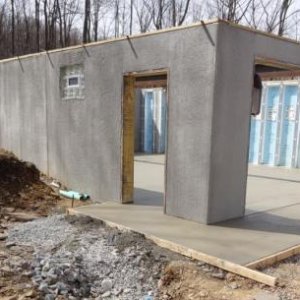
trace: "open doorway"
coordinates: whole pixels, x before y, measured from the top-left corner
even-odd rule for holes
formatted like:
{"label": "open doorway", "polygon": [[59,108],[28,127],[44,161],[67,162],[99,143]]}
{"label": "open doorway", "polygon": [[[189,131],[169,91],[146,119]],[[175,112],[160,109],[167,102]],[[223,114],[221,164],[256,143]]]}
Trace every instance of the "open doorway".
{"label": "open doorway", "polygon": [[269,211],[285,208],[300,203],[300,191],[299,187],[300,179],[300,128],[299,124],[300,116],[300,73],[299,69],[293,68],[276,63],[263,65],[261,63],[256,65],[255,72],[260,76],[262,83],[262,90],[259,113],[255,116],[251,116],[249,146],[249,162],[247,186],[246,207],[246,214]]}
{"label": "open doorway", "polygon": [[122,203],[133,203],[141,205],[164,206],[164,199],[166,176],[167,130],[167,72],[162,70],[148,72],[127,74],[124,78],[123,117],[123,126],[122,143],[123,147],[122,166]]}

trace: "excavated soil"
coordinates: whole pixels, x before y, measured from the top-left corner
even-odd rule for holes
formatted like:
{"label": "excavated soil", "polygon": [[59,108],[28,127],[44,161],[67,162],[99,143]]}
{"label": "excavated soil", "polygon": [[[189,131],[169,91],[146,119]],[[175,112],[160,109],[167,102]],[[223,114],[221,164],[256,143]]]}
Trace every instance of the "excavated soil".
{"label": "excavated soil", "polygon": [[[59,197],[58,189],[51,186],[50,184],[53,180],[43,174],[31,163],[19,160],[13,153],[0,149],[0,299],[29,299],[27,298],[41,299],[38,291],[33,287],[30,272],[20,272],[21,269],[26,268],[27,262],[32,259],[33,251],[33,247],[21,246],[7,243],[7,234],[9,230],[19,223],[28,222],[58,212],[64,212],[66,208],[71,206],[71,200]],[[83,204],[77,202],[75,206]]]}
{"label": "excavated soil", "polygon": [[46,216],[53,207],[56,206],[60,198],[58,194],[42,180],[44,176],[39,171],[33,164],[19,160],[13,153],[2,150],[0,150],[0,204],[1,208],[9,207],[12,210],[20,210],[33,212],[41,216]]}

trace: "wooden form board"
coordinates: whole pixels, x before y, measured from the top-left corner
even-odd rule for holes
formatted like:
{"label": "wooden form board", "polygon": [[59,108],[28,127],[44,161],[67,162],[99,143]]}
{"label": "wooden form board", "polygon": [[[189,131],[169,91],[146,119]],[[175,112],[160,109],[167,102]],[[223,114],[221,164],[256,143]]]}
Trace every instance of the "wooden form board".
{"label": "wooden form board", "polygon": [[295,255],[296,255],[300,254],[300,245],[299,245],[292,247],[282,251],[274,254],[255,261],[250,263],[245,266],[252,269],[262,269],[268,267],[272,265]]}
{"label": "wooden form board", "polygon": [[122,132],[122,184],[122,191],[121,202],[124,204],[133,202],[134,190],[134,143],[135,105],[135,91],[134,87],[135,83],[135,78],[132,76],[125,76],[124,79],[123,89],[122,116],[123,121]]}
{"label": "wooden form board", "polygon": [[[243,277],[248,278],[263,284],[270,286],[276,286],[278,282],[277,278],[263,273],[238,264],[215,257],[192,249],[183,246],[167,240],[159,238],[155,236],[141,232],[136,231],[133,229],[120,224],[115,223],[101,218],[95,218],[100,220],[108,226],[117,228],[121,230],[136,232],[143,235],[146,238],[152,241],[159,246],[193,259],[198,260],[227,271],[238,275]],[[68,209],[68,213],[72,215],[86,215],[79,212],[74,209]]]}
{"label": "wooden form board", "polygon": [[300,71],[278,71],[274,72],[267,72],[259,73],[259,75],[261,78],[261,79],[266,81],[269,80],[287,80],[296,79],[300,78]]}
{"label": "wooden form board", "polygon": [[271,67],[282,69],[282,71],[289,71],[287,70],[294,71],[298,71],[300,70],[300,66],[286,62],[281,61],[269,58],[261,57],[255,57],[255,64]]}
{"label": "wooden form board", "polygon": [[154,81],[141,82],[137,81],[135,84],[135,88],[144,89],[152,88],[156,88],[167,87],[167,81],[165,80],[159,80],[161,81],[156,80]]}
{"label": "wooden form board", "polygon": [[140,76],[136,77],[135,84],[135,88],[150,88],[163,87],[167,87],[167,75],[165,74],[161,75],[157,75],[145,76],[146,77]]}

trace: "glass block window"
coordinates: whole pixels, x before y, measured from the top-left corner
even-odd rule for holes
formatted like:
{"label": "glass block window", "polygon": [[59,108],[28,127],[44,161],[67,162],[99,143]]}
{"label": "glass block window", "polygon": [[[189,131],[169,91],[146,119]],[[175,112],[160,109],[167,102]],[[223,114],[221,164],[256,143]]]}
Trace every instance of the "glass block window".
{"label": "glass block window", "polygon": [[61,78],[61,90],[62,100],[72,100],[76,99],[83,100],[84,98],[84,93],[85,89],[84,80],[83,66],[82,64],[79,64],[75,65],[65,66],[61,68],[60,76]]}

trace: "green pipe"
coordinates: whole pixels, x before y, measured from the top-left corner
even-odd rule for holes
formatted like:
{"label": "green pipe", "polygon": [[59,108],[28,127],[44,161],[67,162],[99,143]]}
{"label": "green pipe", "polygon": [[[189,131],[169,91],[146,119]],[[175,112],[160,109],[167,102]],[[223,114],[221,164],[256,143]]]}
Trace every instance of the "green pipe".
{"label": "green pipe", "polygon": [[69,191],[59,190],[59,194],[63,196],[71,199],[80,200],[87,200],[91,197],[87,194],[81,193],[73,191]]}

